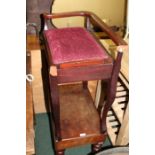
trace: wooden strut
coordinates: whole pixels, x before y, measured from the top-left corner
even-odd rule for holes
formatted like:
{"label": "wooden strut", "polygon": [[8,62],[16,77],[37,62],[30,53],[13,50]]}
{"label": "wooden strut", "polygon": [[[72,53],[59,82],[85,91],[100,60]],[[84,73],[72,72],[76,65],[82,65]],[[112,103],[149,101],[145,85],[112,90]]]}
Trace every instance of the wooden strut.
{"label": "wooden strut", "polygon": [[61,140],[60,124],[60,112],[59,97],[59,93],[58,86],[57,77],[55,76],[48,75],[51,77],[49,77],[50,81],[51,96],[52,100],[51,106],[54,110],[53,111],[54,119],[56,131],[56,136],[58,140]]}
{"label": "wooden strut", "polygon": [[101,121],[101,131],[104,133],[106,130],[106,117],[109,110],[111,106],[114,101],[116,95],[116,91],[117,85],[118,76],[121,66],[121,61],[123,53],[121,52],[123,52],[121,48],[121,51],[118,51],[117,57],[115,61],[114,60],[114,64],[111,78],[108,83],[107,96],[107,97],[103,111]]}
{"label": "wooden strut", "polygon": [[55,124],[56,130],[56,137],[59,139],[57,140],[61,140],[60,124],[60,111],[59,96],[58,84],[57,77],[57,70],[56,65],[55,67],[54,65],[50,67],[50,87],[51,91],[52,105],[54,110],[53,111]]}

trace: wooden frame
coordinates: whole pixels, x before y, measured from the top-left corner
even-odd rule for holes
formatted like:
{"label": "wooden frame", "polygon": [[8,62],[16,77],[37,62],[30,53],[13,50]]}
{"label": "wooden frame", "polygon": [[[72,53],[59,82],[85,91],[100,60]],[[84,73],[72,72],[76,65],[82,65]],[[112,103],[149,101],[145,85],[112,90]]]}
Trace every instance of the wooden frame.
{"label": "wooden frame", "polygon": [[[107,135],[106,126],[106,119],[107,113],[111,106],[115,98],[117,81],[118,75],[120,69],[122,56],[122,49],[127,45],[123,39],[117,35],[102,21],[95,14],[91,12],[81,11],[76,12],[72,12],[52,14],[43,14],[42,16],[44,19],[44,30],[48,30],[48,21],[55,18],[62,18],[76,16],[83,16],[86,20],[85,25],[88,31],[90,31],[90,25],[95,24],[99,26],[119,47],[119,49],[116,60],[113,61],[110,55],[106,62],[90,63],[87,64],[86,62],[79,67],[73,64],[54,65],[50,57],[50,52],[48,48],[46,41],[44,37],[44,42],[46,49],[45,55],[47,63],[45,66],[44,70],[48,71],[46,76],[46,80],[49,80],[49,84],[50,88],[48,88],[50,92],[51,96],[51,100],[52,100],[50,108],[52,112],[54,120],[55,130],[55,146],[57,154],[64,154],[64,149],[70,147],[89,143],[93,144],[92,147],[92,151],[99,151],[102,141],[104,141]],[[88,91],[87,86],[87,80],[105,80],[107,83],[107,91],[106,89],[107,98],[105,102],[103,111],[99,112],[97,117],[100,117],[100,128],[99,134],[84,136],[85,137],[63,139],[61,128],[61,122],[60,111],[61,113],[60,104],[60,97],[58,85],[60,84],[74,82],[83,81],[83,87],[85,91]],[[52,28],[56,28],[53,24]],[[63,66],[68,66],[66,67]]]}

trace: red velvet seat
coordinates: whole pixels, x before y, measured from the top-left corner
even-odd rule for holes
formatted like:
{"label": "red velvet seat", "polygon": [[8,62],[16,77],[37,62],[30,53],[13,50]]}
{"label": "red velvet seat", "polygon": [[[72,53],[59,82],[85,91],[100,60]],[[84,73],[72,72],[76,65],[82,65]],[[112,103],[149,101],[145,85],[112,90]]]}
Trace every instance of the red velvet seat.
{"label": "red velvet seat", "polygon": [[59,64],[75,62],[92,61],[96,60],[97,61],[102,61],[107,58],[108,58],[108,56],[104,49],[100,46],[90,33],[85,29],[83,28],[78,27],[74,28],[67,28],[55,29],[51,29],[44,31],[44,35],[47,41],[51,54],[52,60],[55,65]]}

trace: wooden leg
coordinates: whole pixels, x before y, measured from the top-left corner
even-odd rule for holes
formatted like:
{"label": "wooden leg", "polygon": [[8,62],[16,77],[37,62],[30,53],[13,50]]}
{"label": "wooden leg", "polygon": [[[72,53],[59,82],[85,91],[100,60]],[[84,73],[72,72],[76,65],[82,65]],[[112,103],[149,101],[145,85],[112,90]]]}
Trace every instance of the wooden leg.
{"label": "wooden leg", "polygon": [[59,150],[61,151],[56,151],[56,155],[64,155],[65,154],[65,150]]}
{"label": "wooden leg", "polygon": [[100,117],[101,115],[102,109],[104,106],[106,98],[106,93],[105,93],[107,90],[107,82],[103,81],[100,81],[98,85],[98,86],[97,90],[98,88],[97,92],[98,91],[96,95],[96,99],[98,96],[98,101],[96,101],[97,105],[97,109],[99,113]]}
{"label": "wooden leg", "polygon": [[83,88],[86,89],[88,88],[88,81],[83,81]]}
{"label": "wooden leg", "polygon": [[54,118],[55,125],[56,129],[56,137],[59,139],[57,140],[61,140],[60,124],[60,112],[59,97],[59,93],[57,79],[58,78],[50,76],[50,80],[51,96],[52,101],[51,105],[53,110]]}
{"label": "wooden leg", "polygon": [[99,151],[102,147],[103,142],[98,142],[100,143],[92,144],[92,153]]}
{"label": "wooden leg", "polygon": [[120,52],[119,51],[115,62],[114,65],[111,78],[109,82],[108,81],[107,93],[107,97],[103,112],[102,116],[101,127],[101,131],[104,133],[105,132],[107,127],[106,126],[106,118],[108,111],[110,108],[115,98],[116,93],[117,83],[119,73],[121,65],[122,53]]}

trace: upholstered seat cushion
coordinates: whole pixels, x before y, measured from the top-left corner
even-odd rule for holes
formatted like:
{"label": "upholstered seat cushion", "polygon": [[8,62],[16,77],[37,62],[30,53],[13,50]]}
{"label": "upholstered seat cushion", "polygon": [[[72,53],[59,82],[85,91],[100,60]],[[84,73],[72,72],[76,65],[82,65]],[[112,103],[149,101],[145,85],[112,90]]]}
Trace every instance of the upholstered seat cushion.
{"label": "upholstered seat cushion", "polygon": [[78,27],[74,27],[76,28],[69,28],[53,29],[45,30],[44,32],[44,36],[47,42],[48,47],[51,54],[53,64],[60,64],[72,62],[90,61],[99,60],[103,60],[108,57],[107,53],[104,50],[97,42],[93,37],[86,29]]}

